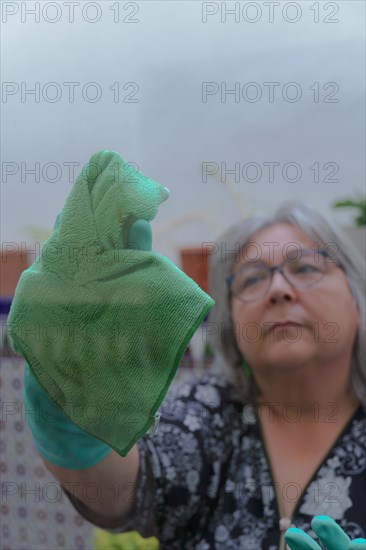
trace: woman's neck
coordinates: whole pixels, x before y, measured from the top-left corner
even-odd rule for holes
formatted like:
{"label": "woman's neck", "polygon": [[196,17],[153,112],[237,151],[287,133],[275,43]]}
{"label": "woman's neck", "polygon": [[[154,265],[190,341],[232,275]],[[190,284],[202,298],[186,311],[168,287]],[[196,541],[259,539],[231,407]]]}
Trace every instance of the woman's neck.
{"label": "woman's neck", "polygon": [[360,402],[351,389],[349,381],[349,370],[334,365],[332,369],[322,368],[316,368],[282,369],[275,372],[273,368],[270,373],[263,371],[254,374],[258,392],[257,401],[261,407],[267,407],[274,418],[284,419],[290,422],[292,418],[305,423],[325,419],[330,423],[337,422],[337,418],[345,418],[349,415],[359,406]]}

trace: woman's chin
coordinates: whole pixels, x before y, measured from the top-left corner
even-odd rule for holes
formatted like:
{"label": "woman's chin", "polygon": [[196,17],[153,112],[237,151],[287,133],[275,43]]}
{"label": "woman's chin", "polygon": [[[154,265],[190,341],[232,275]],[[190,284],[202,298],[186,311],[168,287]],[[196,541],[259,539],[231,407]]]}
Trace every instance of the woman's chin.
{"label": "woman's chin", "polygon": [[282,342],[271,343],[271,348],[266,355],[267,355],[267,363],[271,364],[276,367],[291,368],[296,368],[296,366],[301,366],[307,363],[311,358],[311,352],[305,344],[301,345],[298,341],[296,344],[291,344],[282,340]]}

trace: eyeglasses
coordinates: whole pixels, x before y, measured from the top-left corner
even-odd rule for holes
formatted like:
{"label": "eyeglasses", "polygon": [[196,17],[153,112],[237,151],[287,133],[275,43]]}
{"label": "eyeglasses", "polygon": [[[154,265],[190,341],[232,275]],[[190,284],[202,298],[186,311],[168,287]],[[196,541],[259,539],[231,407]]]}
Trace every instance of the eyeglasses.
{"label": "eyeglasses", "polygon": [[[295,259],[288,258],[279,265],[271,267],[262,262],[250,263],[244,266],[236,273],[232,274],[225,279],[232,294],[242,301],[247,303],[261,299],[266,295],[270,287],[273,277],[274,272],[279,271],[291,286],[301,289],[312,287],[320,281],[328,270],[328,264],[326,260],[329,256],[328,251],[323,249],[319,250],[309,250],[301,249],[301,254],[298,258],[299,252],[297,248]],[[330,262],[342,268],[342,266],[334,260]]]}

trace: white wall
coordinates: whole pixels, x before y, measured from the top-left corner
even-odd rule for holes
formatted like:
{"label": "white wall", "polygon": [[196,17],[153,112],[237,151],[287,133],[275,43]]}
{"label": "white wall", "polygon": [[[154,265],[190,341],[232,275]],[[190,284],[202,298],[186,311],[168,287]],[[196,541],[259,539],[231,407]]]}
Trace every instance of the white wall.
{"label": "white wall", "polygon": [[[65,2],[39,2],[40,22],[25,11],[37,7],[35,2],[2,2],[2,87],[19,86],[19,92],[2,97],[2,242],[17,241],[33,242],[35,238],[28,226],[51,229],[72,185],[66,163],[79,162],[77,174],[93,153],[101,149],[116,149],[126,160],[136,162],[143,173],[169,187],[172,196],[162,205],[153,225],[155,250],[178,262],[177,249],[181,246],[214,240],[219,233],[242,216],[257,212],[268,213],[286,198],[300,198],[317,208],[331,220],[346,224],[352,222],[353,211],[334,211],[330,206],[334,200],[356,193],[365,194],[364,1],[316,2],[282,2],[274,8],[274,20],[270,23],[268,2],[240,2],[239,22],[231,15],[221,21],[220,2],[171,1],[117,2],[74,2],[74,22],[70,22],[70,9]],[[257,163],[264,172],[256,184],[229,174],[226,184],[215,175],[202,182],[202,162],[241,168],[249,162]],[[231,89],[238,83],[241,92],[247,82],[255,82],[264,95],[254,103],[228,94],[222,102],[219,92],[202,101],[202,82],[215,82]],[[114,102],[110,86],[119,81],[123,99],[133,88],[121,89],[125,82],[137,83],[136,103]],[[60,166],[59,180],[53,183],[57,171],[51,168],[38,182],[20,166],[32,168],[38,161],[41,168],[51,162]],[[298,163],[303,177],[297,182],[285,182],[280,171],[286,163]],[[303,95],[296,103],[283,99],[281,91],[288,82],[296,82]],[[90,102],[83,98],[80,90],[89,82],[96,82],[102,94],[98,102]],[[41,92],[39,103],[30,95],[21,98],[22,81],[29,90],[39,81]],[[60,101],[50,102],[56,89],[48,87],[48,102],[41,94],[49,82],[56,82],[61,90]],[[323,101],[334,88],[322,89],[327,82],[335,82],[340,89],[333,97],[335,104]],[[324,182],[333,168],[322,169],[327,162],[339,167],[335,182]],[[77,82],[74,102],[70,103],[65,82]],[[278,82],[273,103],[268,100],[268,88],[264,82]],[[272,183],[268,176],[268,162],[280,163]],[[308,88],[316,82],[320,85],[320,101],[314,102],[314,92]],[[320,182],[314,181],[314,172],[308,167],[320,164]],[[202,22],[204,9],[219,11]],[[120,10],[120,23],[113,22],[117,3]],[[314,6],[319,8],[319,23],[314,22]],[[100,20],[91,24],[85,18],[93,19],[99,12]],[[123,22],[134,11],[135,22]],[[19,172],[6,175],[9,165]],[[294,19],[297,14],[300,20],[292,24],[284,19]],[[291,98],[296,88],[289,87],[288,93]],[[227,2],[227,8],[233,8],[236,2]],[[256,12],[259,20],[251,23]],[[326,17],[338,23],[324,22]]]}

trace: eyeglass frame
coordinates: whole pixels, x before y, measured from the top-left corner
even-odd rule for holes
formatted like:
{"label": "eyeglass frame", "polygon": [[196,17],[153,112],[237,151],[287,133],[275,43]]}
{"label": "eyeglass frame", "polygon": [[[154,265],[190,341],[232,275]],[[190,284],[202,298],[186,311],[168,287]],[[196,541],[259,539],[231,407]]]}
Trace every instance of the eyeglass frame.
{"label": "eyeglass frame", "polygon": [[[294,288],[310,288],[318,283],[323,277],[325,273],[316,281],[304,287],[298,287],[288,280],[285,274],[282,269],[285,264],[291,263],[291,260],[287,259],[282,262],[282,263],[275,266],[269,266],[262,261],[261,265],[265,266],[267,270],[270,274],[270,278],[269,282],[268,287],[265,293],[259,298],[247,301],[239,297],[234,294],[235,297],[244,303],[249,303],[254,302],[263,298],[267,295],[272,283],[274,272],[280,272],[288,284]],[[226,282],[228,286],[230,295],[233,295],[231,288],[233,279],[240,273],[246,269],[251,263],[245,265],[235,273],[233,273],[225,278]],[[330,256],[329,252],[325,249],[318,249],[318,253],[324,256],[324,261],[325,258]],[[344,271],[344,268],[338,260],[334,260],[332,263]],[[314,249],[301,249],[302,252],[315,252]]]}

